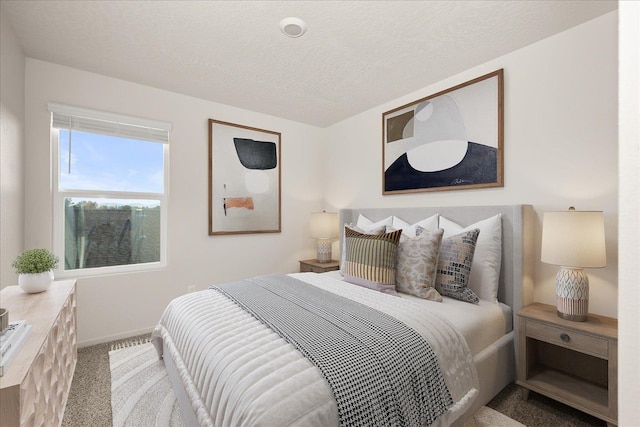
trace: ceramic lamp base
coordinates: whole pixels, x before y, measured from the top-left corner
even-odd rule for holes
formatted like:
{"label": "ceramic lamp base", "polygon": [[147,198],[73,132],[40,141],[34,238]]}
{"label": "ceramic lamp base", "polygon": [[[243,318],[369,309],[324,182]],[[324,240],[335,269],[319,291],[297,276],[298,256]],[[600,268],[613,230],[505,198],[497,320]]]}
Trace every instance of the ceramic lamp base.
{"label": "ceramic lamp base", "polygon": [[319,263],[327,263],[331,261],[332,253],[332,241],[329,239],[318,239],[317,248],[317,259]]}
{"label": "ceramic lamp base", "polygon": [[587,320],[589,296],[589,282],[587,274],[582,269],[578,268],[562,267],[556,277],[556,291],[557,315],[566,320],[583,322]]}

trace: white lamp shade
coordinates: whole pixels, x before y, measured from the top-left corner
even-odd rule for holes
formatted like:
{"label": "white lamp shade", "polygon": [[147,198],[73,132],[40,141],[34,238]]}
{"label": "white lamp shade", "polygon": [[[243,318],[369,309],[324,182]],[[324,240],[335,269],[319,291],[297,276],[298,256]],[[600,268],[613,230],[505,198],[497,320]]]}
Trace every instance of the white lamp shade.
{"label": "white lamp shade", "polygon": [[312,213],[310,220],[310,237],[320,239],[334,239],[339,237],[338,214],[334,212],[321,212],[319,213]]}
{"label": "white lamp shade", "polygon": [[543,223],[541,261],[546,263],[569,267],[586,268],[606,267],[606,254],[603,213],[598,211],[580,211],[570,210],[559,212],[544,212]]}

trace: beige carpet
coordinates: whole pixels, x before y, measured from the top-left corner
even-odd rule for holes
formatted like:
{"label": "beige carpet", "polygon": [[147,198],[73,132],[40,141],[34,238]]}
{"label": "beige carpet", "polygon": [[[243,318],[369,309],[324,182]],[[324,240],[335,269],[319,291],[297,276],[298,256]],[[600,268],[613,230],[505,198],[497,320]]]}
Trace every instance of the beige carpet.
{"label": "beige carpet", "polygon": [[158,357],[153,344],[146,342],[123,343],[116,348],[109,352],[111,379],[111,396],[113,427],[137,427],[146,426],[169,427],[181,427],[185,425],[163,363]]}
{"label": "beige carpet", "polygon": [[[139,427],[146,426],[169,427],[180,427],[184,425],[180,410],[172,390],[163,362],[158,359],[154,346],[144,340],[131,342],[119,343],[109,352],[112,397],[111,395],[113,427]],[[523,425],[488,407],[483,407],[475,414],[474,418],[467,421],[463,427],[524,427]]]}
{"label": "beige carpet", "polygon": [[466,421],[463,427],[525,427],[524,425],[492,409],[488,407],[484,406],[477,411],[473,418]]}
{"label": "beige carpet", "polygon": [[[131,342],[132,338],[80,348],[78,352],[78,360],[63,420],[62,427],[112,427],[111,382],[111,376],[109,368],[109,351],[122,341]],[[487,406],[529,427],[606,427],[606,423],[579,411],[535,393],[530,393],[529,401],[523,401],[518,386],[512,383],[490,402]],[[149,334],[133,338],[148,340]]]}

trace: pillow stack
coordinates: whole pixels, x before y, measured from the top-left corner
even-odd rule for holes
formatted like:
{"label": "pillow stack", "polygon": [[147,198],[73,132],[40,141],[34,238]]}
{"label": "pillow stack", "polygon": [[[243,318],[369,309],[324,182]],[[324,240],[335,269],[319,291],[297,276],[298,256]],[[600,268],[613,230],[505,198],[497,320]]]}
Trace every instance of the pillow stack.
{"label": "pillow stack", "polygon": [[341,269],[346,281],[390,294],[400,292],[435,301],[442,301],[441,295],[476,304],[482,299],[496,303],[501,261],[501,214],[464,227],[446,218],[435,215],[411,225],[394,216],[374,223],[360,214],[357,225],[345,226],[341,259]]}

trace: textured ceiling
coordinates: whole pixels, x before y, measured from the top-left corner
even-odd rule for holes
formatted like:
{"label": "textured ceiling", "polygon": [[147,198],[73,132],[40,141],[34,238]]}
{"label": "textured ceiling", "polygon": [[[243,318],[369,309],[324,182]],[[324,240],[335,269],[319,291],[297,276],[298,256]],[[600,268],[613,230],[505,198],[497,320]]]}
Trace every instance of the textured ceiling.
{"label": "textured ceiling", "polygon": [[[10,1],[2,0],[2,12],[8,20],[24,50],[26,56],[246,109],[324,127],[616,9],[617,1]],[[279,30],[278,22],[289,15],[306,20],[309,29],[302,38],[286,38]]]}

